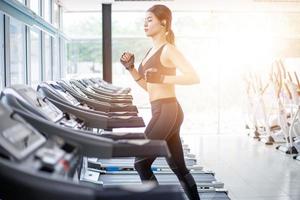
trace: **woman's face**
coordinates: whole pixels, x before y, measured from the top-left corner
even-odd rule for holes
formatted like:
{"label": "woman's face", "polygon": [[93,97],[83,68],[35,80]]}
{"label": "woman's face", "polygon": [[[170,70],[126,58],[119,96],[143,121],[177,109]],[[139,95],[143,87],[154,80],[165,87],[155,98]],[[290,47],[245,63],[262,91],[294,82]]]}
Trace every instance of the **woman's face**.
{"label": "woman's face", "polygon": [[144,26],[144,30],[147,36],[150,37],[151,37],[161,32],[161,30],[162,32],[164,27],[161,24],[161,23],[153,13],[149,12],[147,12],[145,17]]}

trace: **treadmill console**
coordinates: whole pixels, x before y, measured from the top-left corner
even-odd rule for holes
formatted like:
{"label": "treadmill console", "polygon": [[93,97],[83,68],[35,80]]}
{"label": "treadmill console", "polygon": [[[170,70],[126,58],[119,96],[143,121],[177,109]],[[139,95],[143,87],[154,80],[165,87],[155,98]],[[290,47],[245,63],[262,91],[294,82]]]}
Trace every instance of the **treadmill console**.
{"label": "treadmill console", "polygon": [[67,91],[66,90],[64,91],[60,88],[61,87],[54,84],[50,83],[49,85],[57,92],[61,95],[73,105],[76,106],[80,104],[80,102],[75,98]]}
{"label": "treadmill console", "polygon": [[78,99],[76,99],[66,91],[67,92],[60,91],[62,90],[57,90],[58,94],[59,93],[73,105],[76,106],[80,104],[77,100]]}
{"label": "treadmill console", "polygon": [[18,89],[19,94],[29,102],[37,108],[38,108],[40,112],[41,112],[51,120],[51,121],[55,122],[63,118],[63,112],[61,111],[50,102],[46,99],[41,99],[43,98],[38,97],[38,94],[33,88],[29,87],[25,87]]}
{"label": "treadmill console", "polygon": [[1,104],[0,109],[0,119],[1,117],[0,126],[0,143],[1,147],[17,160],[22,160],[46,142],[46,138],[38,132],[26,124],[16,123],[18,121],[13,121],[8,114],[4,112],[4,108]]}
{"label": "treadmill console", "polygon": [[78,163],[79,159],[78,150],[74,145],[67,143],[59,137],[47,138],[36,130],[18,115],[10,111],[1,104],[0,105],[0,159],[4,158],[10,160],[25,169],[35,172],[39,171],[49,173],[53,175],[56,174],[72,176],[75,171],[75,167]]}
{"label": "treadmill console", "polygon": [[67,127],[74,128],[78,126],[82,126],[72,117],[66,118],[63,112],[60,110],[47,99],[46,98],[42,98],[37,95],[40,94],[30,87],[26,86],[21,87],[21,86],[18,87],[14,89],[18,91],[16,92],[23,97],[28,102],[37,109],[45,116],[53,122],[62,124],[63,125]]}

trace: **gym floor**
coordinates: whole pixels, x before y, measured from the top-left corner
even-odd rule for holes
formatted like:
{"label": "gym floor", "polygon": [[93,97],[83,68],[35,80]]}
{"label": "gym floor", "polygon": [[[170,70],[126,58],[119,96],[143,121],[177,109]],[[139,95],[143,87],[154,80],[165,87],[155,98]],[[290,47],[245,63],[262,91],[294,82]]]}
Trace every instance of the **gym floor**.
{"label": "gym floor", "polygon": [[275,149],[275,146],[267,146],[251,138],[245,133],[230,135],[207,135],[185,134],[183,129],[182,136],[184,142],[190,146],[191,150],[197,157],[200,165],[207,169],[214,171],[218,181],[224,182],[226,188],[229,192],[229,196],[234,200],[300,200],[300,162],[293,160],[293,158],[282,153]]}

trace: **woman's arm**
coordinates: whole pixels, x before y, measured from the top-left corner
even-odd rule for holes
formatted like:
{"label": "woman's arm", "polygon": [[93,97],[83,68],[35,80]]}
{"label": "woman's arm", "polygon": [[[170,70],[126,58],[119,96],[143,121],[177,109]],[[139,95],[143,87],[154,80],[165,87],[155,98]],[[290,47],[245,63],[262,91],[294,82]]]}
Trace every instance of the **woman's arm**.
{"label": "woman's arm", "polygon": [[185,85],[196,84],[200,82],[199,78],[196,71],[195,71],[193,67],[186,59],[176,47],[172,45],[167,45],[163,54],[165,55],[164,58],[174,66],[182,73],[181,75],[171,76],[165,76],[163,80],[163,83],[168,84],[174,84]]}
{"label": "woman's arm", "polygon": [[135,67],[130,70],[129,71],[134,80],[135,80],[138,84],[139,85],[146,91],[147,91],[147,84],[144,78],[144,77],[141,76],[138,72]]}
{"label": "woman's arm", "polygon": [[129,71],[131,75],[134,79],[143,89],[147,91],[147,84],[145,80],[143,78],[145,77],[140,76],[140,75],[136,69],[135,68],[134,63],[135,57],[134,59],[134,54],[128,52],[124,52],[121,57],[120,60],[120,61],[125,68]]}

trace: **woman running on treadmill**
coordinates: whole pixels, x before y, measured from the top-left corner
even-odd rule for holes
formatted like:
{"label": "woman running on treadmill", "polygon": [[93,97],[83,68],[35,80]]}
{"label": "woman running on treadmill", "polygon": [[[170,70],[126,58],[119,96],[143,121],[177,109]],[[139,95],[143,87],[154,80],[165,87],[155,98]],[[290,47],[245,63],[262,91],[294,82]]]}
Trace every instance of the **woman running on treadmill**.
{"label": "woman running on treadmill", "polygon": [[[155,5],[147,10],[144,25],[145,34],[152,39],[153,46],[146,54],[138,69],[134,67],[134,54],[126,52],[122,55],[120,61],[130,73],[133,78],[142,88],[148,92],[151,105],[152,117],[145,131],[147,138],[154,139],[165,140],[171,153],[171,158],[167,159],[168,164],[179,180],[185,192],[190,200],[200,200],[195,181],[193,177],[187,168],[184,160],[184,156],[180,136],[180,129],[184,116],[181,107],[176,98],[174,84],[187,85],[199,83],[199,79],[196,72],[191,65],[174,45],[174,34],[171,28],[172,14],[169,8],[163,5]],[[138,173],[142,181],[154,181],[158,184],[157,180],[151,169],[152,164],[156,158],[154,157],[137,157],[134,166]],[[181,75],[176,75],[177,68],[181,73]]]}

